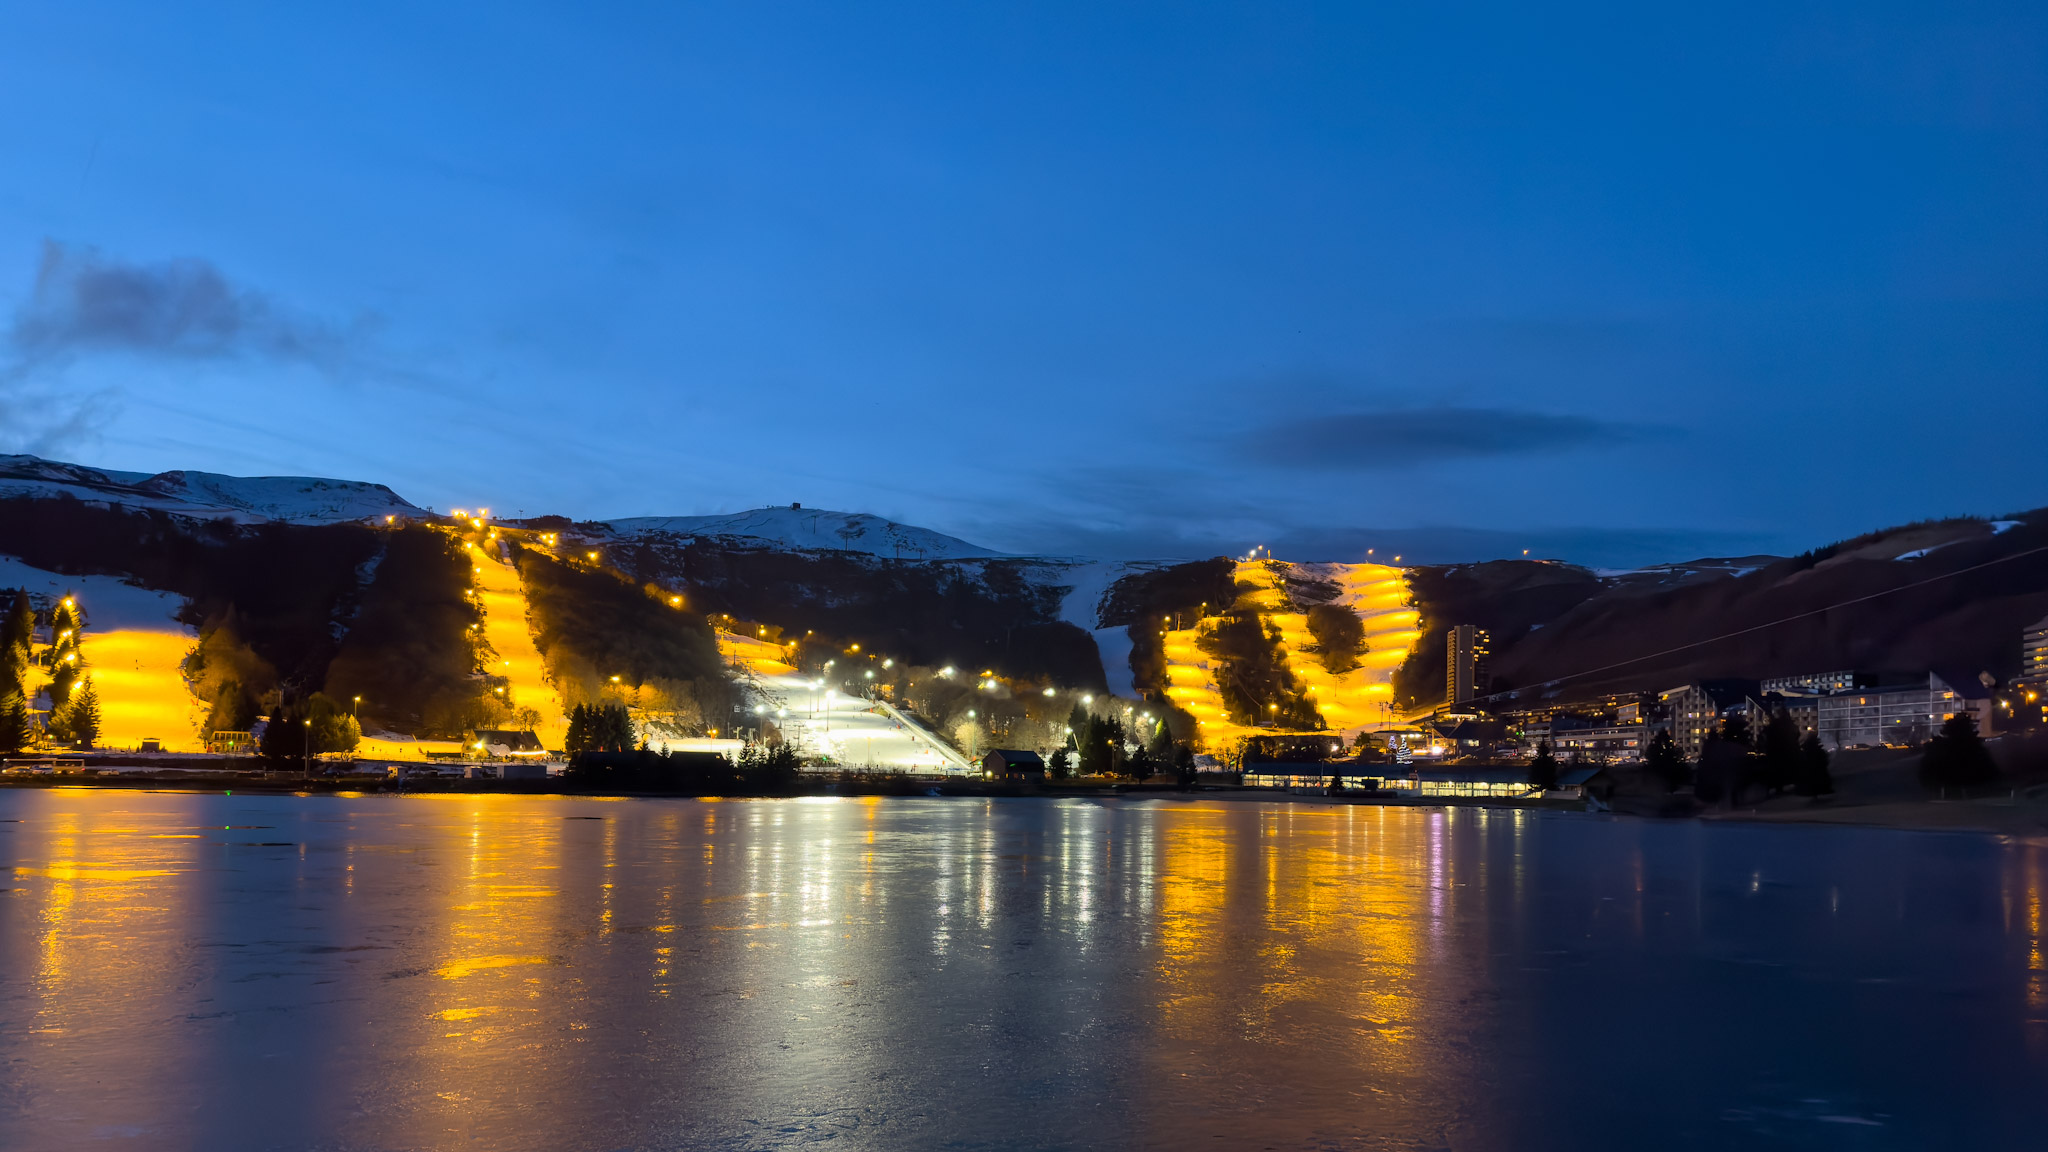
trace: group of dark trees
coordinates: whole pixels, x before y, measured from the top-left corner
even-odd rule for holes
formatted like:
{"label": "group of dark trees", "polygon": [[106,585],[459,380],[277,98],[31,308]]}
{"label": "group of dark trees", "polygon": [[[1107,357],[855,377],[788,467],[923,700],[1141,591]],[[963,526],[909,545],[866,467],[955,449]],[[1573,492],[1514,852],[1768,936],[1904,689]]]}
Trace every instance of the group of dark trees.
{"label": "group of dark trees", "polygon": [[634,749],[635,741],[634,727],[627,708],[618,704],[587,705],[578,703],[571,709],[565,739],[565,751],[572,755],[588,752],[623,753]]}
{"label": "group of dark trees", "polygon": [[15,590],[4,619],[0,619],[0,752],[18,752],[30,743],[34,735],[33,720],[26,693],[26,676],[31,663],[35,613],[25,590]]}
{"label": "group of dark trees", "polygon": [[1047,759],[1048,776],[1056,780],[1076,776],[1127,776],[1139,782],[1163,773],[1172,773],[1184,784],[1192,784],[1195,774],[1192,750],[1174,738],[1171,728],[1164,716],[1153,721],[1150,733],[1137,740],[1118,716],[1094,714],[1077,703],[1071,711],[1068,724],[1070,733],[1063,747],[1055,749]]}
{"label": "group of dark trees", "polygon": [[358,718],[333,698],[323,693],[314,693],[309,698],[277,704],[268,718],[259,741],[259,751],[266,758],[288,764],[317,754],[352,752],[360,745],[361,731]]}
{"label": "group of dark trees", "polygon": [[1313,651],[1332,675],[1342,675],[1360,667],[1360,658],[1370,650],[1365,641],[1364,625],[1356,611],[1344,605],[1326,603],[1310,605],[1306,612],[1306,625],[1314,642]]}
{"label": "group of dark trees", "polygon": [[737,763],[713,752],[656,752],[649,749],[586,751],[574,756],[565,774],[564,781],[573,789],[604,792],[638,792],[693,796],[786,795],[797,790],[799,759],[786,743],[771,748],[752,742],[743,749]]}
{"label": "group of dark trees", "polygon": [[1921,781],[1930,788],[1968,787],[1987,783],[1998,775],[1998,767],[1985,743],[1977,732],[1974,717],[1960,712],[1948,718],[1938,734],[1930,740],[1923,753],[1920,768]]}
{"label": "group of dark trees", "polygon": [[[1656,733],[1643,756],[1647,771],[1672,791],[1691,783],[1696,797],[1704,803],[1737,802],[1745,795],[1759,791],[1768,796],[1786,792],[1815,798],[1834,792],[1829,753],[1815,734],[1802,736],[1795,720],[1781,710],[1772,716],[1760,733],[1752,733],[1744,717],[1731,716],[1706,740],[1697,764],[1687,761],[1667,730]],[[1998,767],[1969,713],[1957,713],[1949,717],[1922,753],[1919,769],[1921,781],[1930,788],[1965,788],[1986,783],[1997,777]]]}
{"label": "group of dark trees", "polygon": [[46,688],[52,704],[41,733],[54,742],[86,748],[92,747],[101,733],[101,707],[85,662],[83,615],[69,596],[51,606],[47,617],[52,643],[39,654],[33,649],[37,614],[25,589],[17,589],[4,598],[8,606],[0,620],[0,752],[17,752],[37,741],[27,678],[28,668],[40,664],[51,678]]}
{"label": "group of dark trees", "polygon": [[1229,611],[1205,628],[1197,642],[1202,651],[1216,662],[1214,679],[1232,722],[1251,727],[1266,726],[1299,730],[1318,730],[1325,727],[1322,717],[1286,663],[1279,631],[1264,620],[1256,610],[1248,607]]}
{"label": "group of dark trees", "polygon": [[1813,798],[1834,792],[1829,754],[1816,735],[1804,735],[1787,711],[1774,712],[1761,732],[1753,734],[1743,716],[1730,716],[1706,739],[1697,764],[1687,761],[1667,730],[1656,732],[1644,754],[1646,769],[1673,791],[1691,782],[1696,798],[1706,803],[1737,800],[1746,793],[1758,790],[1769,796],[1788,792]]}

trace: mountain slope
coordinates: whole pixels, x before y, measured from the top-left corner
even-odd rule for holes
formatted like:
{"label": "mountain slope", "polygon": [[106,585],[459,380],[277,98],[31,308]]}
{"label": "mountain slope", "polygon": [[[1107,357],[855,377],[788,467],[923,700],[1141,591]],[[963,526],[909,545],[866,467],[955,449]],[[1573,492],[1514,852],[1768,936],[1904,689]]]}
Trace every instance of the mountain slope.
{"label": "mountain slope", "polygon": [[82,501],[159,511],[205,519],[225,518],[242,523],[273,521],[309,525],[379,520],[387,516],[414,518],[429,515],[382,484],[306,477],[234,477],[202,472],[178,471],[150,474],[95,469],[23,455],[0,455],[0,499],[20,497],[44,499],[68,495]]}
{"label": "mountain slope", "polygon": [[751,540],[760,546],[862,553],[898,560],[944,560],[994,558],[999,553],[932,530],[905,525],[869,514],[803,509],[793,506],[761,508],[734,514],[690,517],[645,517],[606,521],[611,530],[625,536],[658,535],[676,538],[708,537],[728,540],[734,547],[746,547]]}
{"label": "mountain slope", "polygon": [[[1711,578],[1699,578],[1711,565],[1692,565],[1693,576],[1660,587],[1637,576],[1606,579],[1603,587],[1531,628],[1495,634],[1493,668],[1499,687],[1512,686],[1519,702],[1667,688],[1692,678],[1720,676],[1762,677],[1844,669],[1917,672],[1931,669],[1971,678],[1985,672],[2003,681],[2019,671],[2021,629],[2048,613],[2048,509],[2000,522],[1962,518],[1874,532],[1797,557],[1723,568]],[[1432,696],[1418,677],[1416,699],[1440,698],[1440,686]]]}

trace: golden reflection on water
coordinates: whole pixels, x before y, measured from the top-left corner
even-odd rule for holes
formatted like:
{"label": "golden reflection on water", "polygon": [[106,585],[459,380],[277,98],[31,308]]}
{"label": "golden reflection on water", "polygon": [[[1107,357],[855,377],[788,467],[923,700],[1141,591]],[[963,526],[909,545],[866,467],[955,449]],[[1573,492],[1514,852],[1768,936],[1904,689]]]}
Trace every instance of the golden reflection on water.
{"label": "golden reflection on water", "polygon": [[[1438,1143],[1487,1107],[1486,1003],[1503,979],[1492,957],[1530,948],[1540,818],[1528,812],[1212,802],[1001,801],[619,802],[494,796],[235,799],[81,791],[0,794],[0,851],[15,889],[0,905],[0,991],[26,1008],[18,1034],[0,1036],[0,1109],[0,1146],[68,1146],[107,1129],[146,1134],[139,1146],[680,1147],[859,1135],[849,1146],[1167,1144],[1208,1137],[1278,1146],[1342,1143],[1366,1131],[1392,1142]],[[1610,923],[1634,947],[1652,914],[1670,931],[1701,922],[1699,877],[1646,856],[1649,824],[1610,827],[1597,889],[1580,894],[1586,936]],[[2036,1051],[2048,1032],[2042,851],[2022,846],[2003,857],[2004,931]],[[1840,893],[1814,896],[1819,922],[1841,917]]]}

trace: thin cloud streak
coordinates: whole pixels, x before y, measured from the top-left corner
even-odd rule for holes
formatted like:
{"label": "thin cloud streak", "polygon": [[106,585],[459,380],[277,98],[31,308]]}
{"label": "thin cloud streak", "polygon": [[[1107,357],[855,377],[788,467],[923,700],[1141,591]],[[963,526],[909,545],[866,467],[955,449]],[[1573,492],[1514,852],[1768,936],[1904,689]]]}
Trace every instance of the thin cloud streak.
{"label": "thin cloud streak", "polygon": [[1594,418],[1503,408],[1439,406],[1330,414],[1283,421],[1255,431],[1246,440],[1246,458],[1269,467],[1358,471],[1386,470],[1446,461],[1525,455],[1634,441],[1656,434],[1656,430]]}

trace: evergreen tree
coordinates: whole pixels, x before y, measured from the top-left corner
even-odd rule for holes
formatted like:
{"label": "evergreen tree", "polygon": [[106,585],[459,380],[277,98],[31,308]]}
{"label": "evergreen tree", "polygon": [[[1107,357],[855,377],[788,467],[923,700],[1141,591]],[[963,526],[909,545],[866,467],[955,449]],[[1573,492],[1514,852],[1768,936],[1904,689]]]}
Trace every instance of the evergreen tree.
{"label": "evergreen tree", "polygon": [[1090,777],[1108,775],[1111,770],[1110,745],[1108,724],[1102,719],[1091,714],[1086,716],[1083,728],[1079,730],[1079,771],[1081,775]]}
{"label": "evergreen tree", "polygon": [[1753,745],[1746,717],[1737,712],[1724,717],[1718,736],[1721,741],[1748,749]]}
{"label": "evergreen tree", "polygon": [[35,613],[27,591],[23,589],[16,589],[9,601],[9,609],[0,628],[0,646],[27,648],[32,644]]}
{"label": "evergreen tree", "polygon": [[91,678],[87,677],[75,687],[64,710],[67,737],[81,748],[91,749],[100,737],[102,720],[100,704]]}
{"label": "evergreen tree", "polygon": [[0,754],[18,753],[32,742],[34,731],[31,713],[26,700],[19,691],[12,691],[0,696]]}
{"label": "evergreen tree", "polygon": [[1746,725],[1735,716],[1721,731],[1708,734],[1695,773],[1695,797],[1705,803],[1718,803],[1725,799],[1731,802],[1737,801],[1754,776],[1754,756],[1748,744]]}
{"label": "evergreen tree", "polygon": [[1145,751],[1150,758],[1161,763],[1168,763],[1172,762],[1175,743],[1164,717],[1156,721]]}
{"label": "evergreen tree", "polygon": [[1071,707],[1067,722],[1069,740],[1077,743],[1086,737],[1091,715],[1081,704],[1077,703]]}
{"label": "evergreen tree", "polygon": [[306,754],[307,718],[297,714],[289,706],[281,705],[274,709],[260,738],[259,749],[264,757],[273,761],[284,762],[300,760]]}
{"label": "evergreen tree", "polygon": [[1762,734],[1759,765],[1761,782],[1774,794],[1792,786],[1799,776],[1802,758],[1800,733],[1797,724],[1785,710],[1779,708],[1771,717]]}
{"label": "evergreen tree", "polygon": [[17,589],[9,599],[10,605],[5,617],[0,619],[0,695],[15,694],[26,695],[25,676],[31,659],[34,631],[34,610],[25,590]]}
{"label": "evergreen tree", "polygon": [[1691,766],[1677,747],[1671,732],[1667,729],[1659,729],[1651,740],[1644,757],[1646,769],[1663,782],[1668,791],[1675,791],[1691,780]]}
{"label": "evergreen tree", "polygon": [[635,734],[628,709],[622,704],[607,704],[594,709],[591,723],[593,750],[620,752],[632,751],[635,746]]}
{"label": "evergreen tree", "polygon": [[1198,776],[1194,755],[1190,749],[1184,745],[1177,745],[1174,753],[1173,770],[1182,788],[1190,788],[1196,783]]}
{"label": "evergreen tree", "polygon": [[1796,794],[1812,797],[1828,795],[1834,791],[1829,770],[1829,754],[1817,735],[1808,735],[1800,746],[1800,757],[1798,771],[1793,787]]}
{"label": "evergreen tree", "polygon": [[51,677],[49,688],[53,714],[68,700],[79,677],[83,674],[86,662],[82,650],[82,620],[74,598],[67,596],[53,608],[51,616],[52,645],[45,655]]}
{"label": "evergreen tree", "polygon": [[1050,778],[1056,780],[1066,780],[1071,774],[1072,755],[1067,748],[1061,747],[1053,750],[1047,758],[1047,773]]}
{"label": "evergreen tree", "polygon": [[564,740],[564,751],[571,755],[590,750],[591,744],[591,725],[588,706],[580,703],[572,708],[569,714],[567,729]]}
{"label": "evergreen tree", "polygon": [[1939,734],[1930,741],[1923,755],[1920,771],[1923,782],[1931,787],[1966,786],[1987,782],[1997,775],[1997,767],[1982,739],[1977,733],[1974,716],[1959,711],[1945,721]]}
{"label": "evergreen tree", "polygon": [[1529,778],[1531,784],[1547,791],[1555,786],[1558,778],[1559,766],[1550,743],[1547,739],[1539,740],[1537,753],[1530,765]]}

